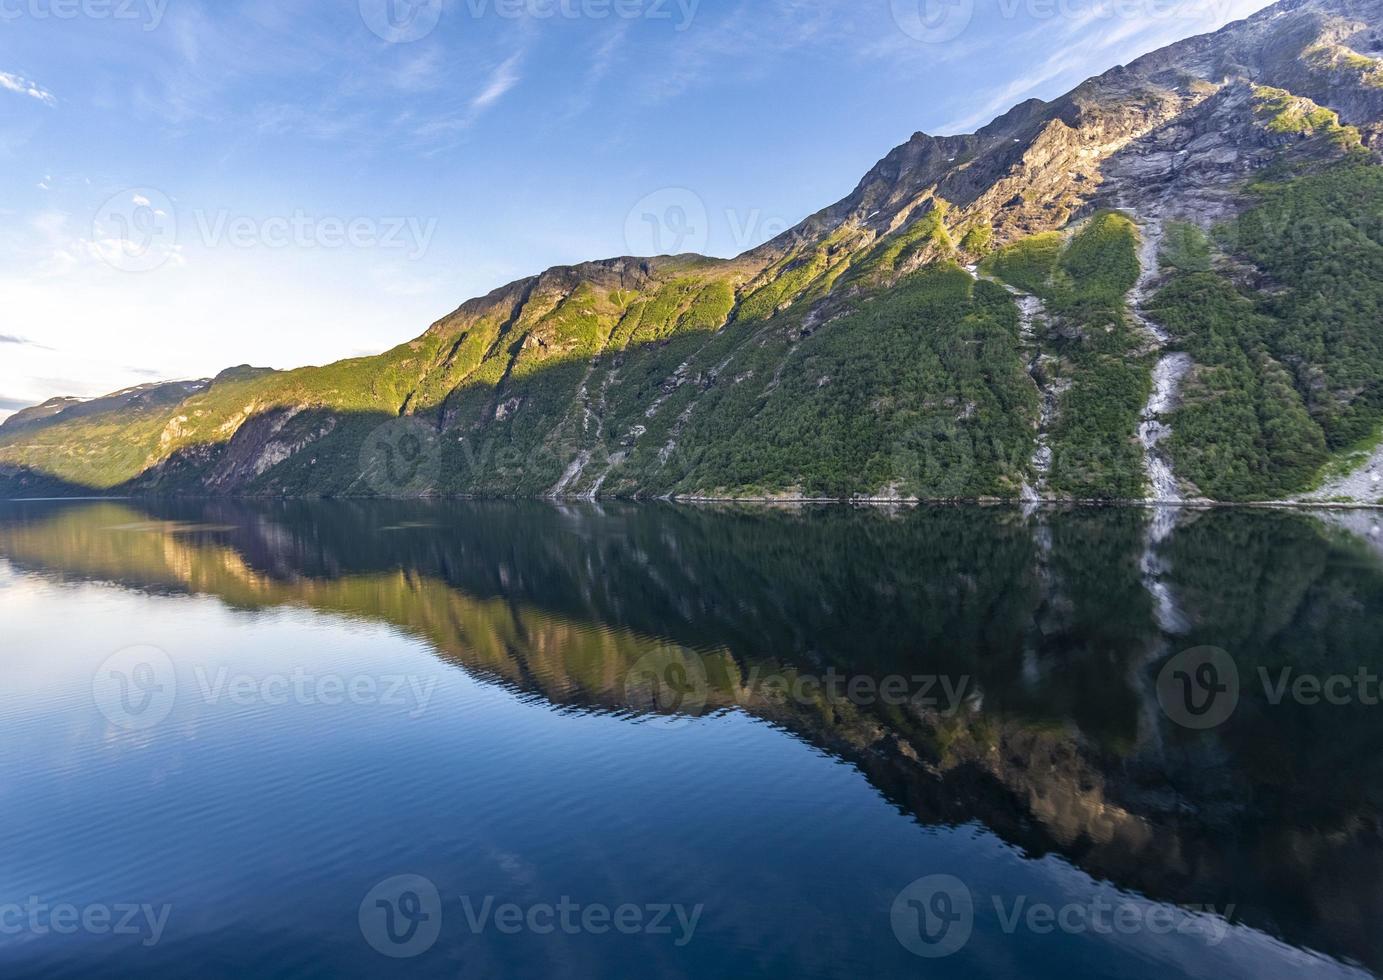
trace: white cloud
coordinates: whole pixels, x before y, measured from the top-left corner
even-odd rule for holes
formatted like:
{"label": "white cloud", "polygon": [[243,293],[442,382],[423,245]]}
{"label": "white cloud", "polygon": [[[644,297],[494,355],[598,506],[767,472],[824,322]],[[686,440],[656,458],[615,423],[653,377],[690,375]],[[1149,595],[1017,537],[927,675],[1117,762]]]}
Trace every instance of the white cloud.
{"label": "white cloud", "polygon": [[56,104],[56,97],[50,92],[44,89],[34,82],[19,75],[6,72],[0,72],[0,88],[19,94],[26,95],[43,103],[51,106]]}
{"label": "white cloud", "polygon": [[484,111],[493,105],[522,80],[518,70],[518,64],[522,56],[521,52],[513,55],[496,68],[490,77],[486,86],[471,102],[471,109],[476,112]]}
{"label": "white cloud", "polygon": [[526,50],[522,48],[492,70],[483,88],[453,117],[434,117],[416,128],[413,135],[420,142],[435,144],[432,152],[437,152],[441,145],[437,141],[452,138],[472,127],[483,114],[491,108],[522,80],[518,67]]}

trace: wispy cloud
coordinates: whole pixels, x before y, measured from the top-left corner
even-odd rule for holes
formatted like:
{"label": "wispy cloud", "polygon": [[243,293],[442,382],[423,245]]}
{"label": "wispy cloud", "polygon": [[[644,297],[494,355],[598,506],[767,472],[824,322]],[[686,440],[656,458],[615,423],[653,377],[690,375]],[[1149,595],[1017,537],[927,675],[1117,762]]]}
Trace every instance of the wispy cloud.
{"label": "wispy cloud", "polygon": [[421,92],[438,88],[446,77],[445,50],[440,46],[435,46],[405,60],[395,71],[390,73],[389,79],[392,85],[402,91],[409,92]]}
{"label": "wispy cloud", "polygon": [[10,334],[0,334],[0,345],[6,344],[27,346],[45,350],[52,350],[53,348],[40,344],[21,336]]}
{"label": "wispy cloud", "polygon": [[1268,0],[1222,0],[1202,5],[1187,2],[1174,5],[1170,17],[1139,16],[1115,17],[1099,16],[1097,4],[1084,14],[1046,19],[1013,36],[1009,46],[1016,50],[1047,50],[1052,52],[1014,79],[977,97],[984,99],[973,111],[937,127],[940,133],[968,132],[990,121],[1023,99],[1036,96],[1055,97],[1093,72],[1136,57],[1194,33],[1212,30],[1265,6]]}
{"label": "wispy cloud", "polygon": [[451,117],[435,117],[416,127],[413,136],[419,142],[434,144],[431,153],[437,153],[446,145],[445,141],[456,137],[473,126],[481,116],[494,106],[523,79],[518,69],[527,49],[521,48],[489,73],[482,88]]}
{"label": "wispy cloud", "polygon": [[492,73],[484,89],[472,99],[470,106],[473,112],[478,113],[490,108],[521,81],[521,76],[517,69],[522,57],[522,52],[518,52],[499,65]]}
{"label": "wispy cloud", "polygon": [[571,99],[568,115],[575,116],[585,112],[594,102],[596,92],[616,63],[628,37],[630,26],[626,21],[611,31],[595,50],[580,85]]}
{"label": "wispy cloud", "polygon": [[0,395],[0,411],[9,412],[17,411],[24,408],[32,406],[34,402],[30,400],[8,397]]}
{"label": "wispy cloud", "polygon": [[808,49],[829,50],[836,58],[860,56],[860,34],[890,8],[888,3],[860,3],[855,0],[742,0],[717,6],[717,13],[701,9],[693,26],[677,34],[649,63],[657,69],[638,83],[645,102],[655,105],[678,97],[702,84],[770,77],[778,68],[778,60]]}
{"label": "wispy cloud", "polygon": [[938,127],[938,132],[944,134],[968,132],[993,120],[999,114],[1011,108],[1024,98],[1032,97],[1042,86],[1073,73],[1080,74],[1088,60],[1082,51],[1068,49],[1059,51],[1046,59],[1027,73],[1004,85],[987,97],[980,107],[963,117],[952,120]]}
{"label": "wispy cloud", "polygon": [[55,105],[57,100],[53,94],[32,81],[22,76],[6,72],[0,72],[0,88],[15,93],[28,96],[50,106]]}

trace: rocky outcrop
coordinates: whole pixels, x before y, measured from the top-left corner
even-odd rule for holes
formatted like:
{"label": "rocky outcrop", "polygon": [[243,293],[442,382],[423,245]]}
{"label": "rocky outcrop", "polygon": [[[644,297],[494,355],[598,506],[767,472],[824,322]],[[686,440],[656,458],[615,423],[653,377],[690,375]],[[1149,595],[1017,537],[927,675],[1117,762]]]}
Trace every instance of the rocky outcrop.
{"label": "rocky outcrop", "polygon": [[1383,443],[1371,450],[1356,454],[1350,459],[1351,467],[1347,472],[1328,477],[1320,488],[1304,496],[1304,500],[1312,502],[1355,502],[1369,504],[1383,503]]}

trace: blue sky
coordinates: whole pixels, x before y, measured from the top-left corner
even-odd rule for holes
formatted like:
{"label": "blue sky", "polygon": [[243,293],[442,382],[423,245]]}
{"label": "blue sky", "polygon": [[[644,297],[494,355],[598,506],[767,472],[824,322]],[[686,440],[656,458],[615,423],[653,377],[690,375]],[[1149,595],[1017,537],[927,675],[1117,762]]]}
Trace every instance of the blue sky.
{"label": "blue sky", "polygon": [[554,264],[675,248],[730,255],[751,247],[846,194],[873,163],[912,132],[969,132],[1025,97],[1055,97],[1087,77],[1176,38],[1211,30],[1267,4],[1260,0],[205,0],[0,0],[0,414],[56,394],[93,395],[154,379],[199,377],[242,362],[288,367],[379,351],[411,337],[465,299]]}

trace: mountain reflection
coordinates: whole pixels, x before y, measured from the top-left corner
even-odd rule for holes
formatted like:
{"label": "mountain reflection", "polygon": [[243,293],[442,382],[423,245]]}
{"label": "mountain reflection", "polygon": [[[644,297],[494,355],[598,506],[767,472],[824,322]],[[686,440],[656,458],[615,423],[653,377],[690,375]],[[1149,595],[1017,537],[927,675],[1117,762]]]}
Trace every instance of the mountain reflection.
{"label": "mountain reflection", "polygon": [[[1031,856],[1058,853],[1090,874],[1161,901],[1235,907],[1235,918],[1298,945],[1383,968],[1383,826],[1380,822],[1379,706],[1272,704],[1255,678],[1287,668],[1321,674],[1383,671],[1383,564],[1368,539],[1308,514],[1235,510],[1158,514],[1129,509],[1013,510],[695,509],[658,505],[169,501],[0,504],[0,556],[20,569],[61,580],[107,582],[144,592],[206,594],[245,610],[295,606],[384,622],[424,639],[449,663],[565,710],[615,712],[648,724],[652,713],[747,711],[854,765],[895,805],[925,824],[980,822]],[[1159,708],[1155,680],[1169,656],[1204,645],[1229,651],[1245,680],[1242,702],[1229,722],[1207,733],[1177,726]],[[876,693],[892,678],[907,678],[908,698],[833,697],[820,681],[863,677]],[[668,701],[656,687],[670,665],[691,692]],[[931,701],[913,697],[919,677],[943,678]]]}

